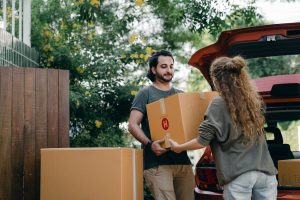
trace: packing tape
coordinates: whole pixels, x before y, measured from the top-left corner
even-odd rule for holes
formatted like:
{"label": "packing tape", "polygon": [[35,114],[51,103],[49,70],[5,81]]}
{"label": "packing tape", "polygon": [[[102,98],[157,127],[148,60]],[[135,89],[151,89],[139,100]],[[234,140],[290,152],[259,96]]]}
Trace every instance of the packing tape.
{"label": "packing tape", "polygon": [[165,148],[170,148],[171,146],[169,140],[171,137],[170,133],[166,133],[164,137],[164,140]]}
{"label": "packing tape", "polygon": [[203,92],[199,92],[199,95],[201,99],[205,99],[205,93]]}
{"label": "packing tape", "polygon": [[136,154],[135,150],[132,150],[132,156],[133,172],[133,200],[137,200],[137,179],[136,172],[137,174],[136,163],[137,165],[136,160]]}
{"label": "packing tape", "polygon": [[166,113],[166,109],[163,97],[162,99],[159,100],[160,106],[160,108],[161,114],[165,115]]}

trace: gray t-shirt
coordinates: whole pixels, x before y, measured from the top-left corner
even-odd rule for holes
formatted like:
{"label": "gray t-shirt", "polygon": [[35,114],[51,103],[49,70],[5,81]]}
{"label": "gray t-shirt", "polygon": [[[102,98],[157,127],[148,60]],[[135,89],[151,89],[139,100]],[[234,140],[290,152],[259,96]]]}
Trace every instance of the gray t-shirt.
{"label": "gray t-shirt", "polygon": [[[141,122],[141,127],[147,137],[151,140],[151,135],[150,133],[147,114],[146,105],[150,103],[177,93],[181,93],[182,91],[173,87],[167,91],[160,90],[152,85],[140,90],[134,99],[132,105],[131,110],[138,110],[144,114],[143,118]],[[187,165],[191,164],[186,152],[183,152],[178,154],[172,151],[168,151],[160,156],[156,156],[151,149],[148,149],[143,146],[141,147],[144,148],[144,169],[147,169],[161,165],[175,165],[179,164],[183,165]]]}
{"label": "gray t-shirt", "polygon": [[271,157],[269,153],[266,141],[264,137],[257,138],[253,145],[249,145],[247,146],[242,143],[244,137],[241,131],[234,128],[227,108],[226,103],[222,97],[218,96],[212,100],[206,112],[204,121],[200,124],[199,131],[200,135],[198,139],[199,143],[205,146],[210,144],[215,160],[218,180],[220,185],[224,185],[244,173],[250,171],[260,171],[270,175],[276,175],[277,171],[274,165]]}

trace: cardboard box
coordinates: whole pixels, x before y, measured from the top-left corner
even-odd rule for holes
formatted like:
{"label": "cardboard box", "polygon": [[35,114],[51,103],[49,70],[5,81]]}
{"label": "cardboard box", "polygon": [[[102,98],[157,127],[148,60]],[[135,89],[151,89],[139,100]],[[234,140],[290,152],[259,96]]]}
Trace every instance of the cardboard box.
{"label": "cardboard box", "polygon": [[170,138],[174,140],[179,143],[183,143],[195,138],[199,136],[198,129],[200,124],[204,119],[204,115],[210,102],[214,97],[218,96],[218,92],[207,92],[199,93],[193,92],[195,93],[178,93],[174,95],[168,97],[151,103],[146,105],[151,135],[151,138],[153,141],[165,138],[165,143],[161,145],[166,148],[169,147],[168,140],[166,139]]}
{"label": "cardboard box", "polygon": [[300,187],[300,159],[292,159],[290,160],[279,160],[278,163],[278,173],[279,185],[282,186],[296,186]]}
{"label": "cardboard box", "polygon": [[50,149],[41,149],[41,200],[127,200],[143,200],[143,165],[142,150],[129,148],[50,148]]}

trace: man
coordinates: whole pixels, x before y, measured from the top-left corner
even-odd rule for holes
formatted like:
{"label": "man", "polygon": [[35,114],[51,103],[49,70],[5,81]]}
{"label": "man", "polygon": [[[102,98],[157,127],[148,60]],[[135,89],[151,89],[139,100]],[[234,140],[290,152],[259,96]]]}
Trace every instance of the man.
{"label": "man", "polygon": [[147,76],[153,83],[153,84],[140,90],[133,101],[130,113],[128,131],[141,143],[144,150],[144,177],[147,185],[153,197],[157,200],[190,200],[194,199],[193,189],[194,187],[194,176],[191,164],[186,151],[176,154],[175,152],[162,148],[160,144],[163,140],[152,141],[147,118],[146,104],[150,103],[182,91],[173,87],[171,83],[174,73],[174,59],[171,53],[165,50],[161,50],[152,55],[149,61],[149,71]]}

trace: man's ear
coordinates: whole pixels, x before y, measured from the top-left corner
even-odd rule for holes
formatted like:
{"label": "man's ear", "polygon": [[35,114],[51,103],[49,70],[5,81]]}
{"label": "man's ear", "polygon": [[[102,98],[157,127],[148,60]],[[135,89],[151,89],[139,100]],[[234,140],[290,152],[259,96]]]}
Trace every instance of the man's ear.
{"label": "man's ear", "polygon": [[151,70],[154,75],[156,75],[156,68],[155,67],[151,67]]}

